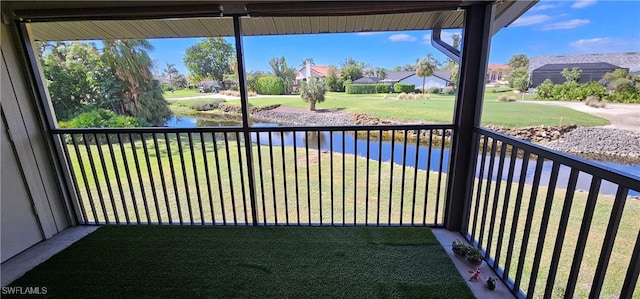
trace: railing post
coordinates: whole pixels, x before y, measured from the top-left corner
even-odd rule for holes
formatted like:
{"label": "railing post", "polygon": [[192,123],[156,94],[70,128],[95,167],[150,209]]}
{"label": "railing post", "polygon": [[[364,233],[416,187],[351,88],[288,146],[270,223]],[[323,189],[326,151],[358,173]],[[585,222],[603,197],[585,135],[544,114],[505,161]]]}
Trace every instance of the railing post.
{"label": "railing post", "polygon": [[246,85],[246,73],[244,63],[244,54],[242,42],[242,33],[240,15],[234,15],[233,18],[236,52],[238,75],[238,82],[241,99],[242,117],[242,128],[246,153],[247,173],[249,187],[249,191],[251,207],[252,222],[255,227],[258,223],[256,207],[257,207],[255,189],[255,174],[252,155],[252,145],[250,132],[248,95]]}
{"label": "railing post", "polygon": [[492,27],[494,12],[494,3],[477,3],[466,8],[463,38],[463,49],[461,58],[459,83],[454,117],[455,131],[452,143],[452,149],[447,190],[447,200],[445,208],[445,226],[447,230],[458,231],[462,229],[467,218],[468,208],[474,175],[470,170],[476,161],[478,144],[474,142],[473,128],[480,124],[486,72],[492,32]]}

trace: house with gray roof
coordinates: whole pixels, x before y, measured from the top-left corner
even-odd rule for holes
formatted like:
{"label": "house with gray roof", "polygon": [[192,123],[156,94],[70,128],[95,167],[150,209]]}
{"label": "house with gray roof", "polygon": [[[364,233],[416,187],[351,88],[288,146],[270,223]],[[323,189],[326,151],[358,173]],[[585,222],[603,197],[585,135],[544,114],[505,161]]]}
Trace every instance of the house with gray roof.
{"label": "house with gray roof", "polygon": [[447,87],[452,83],[451,78],[451,71],[435,71],[433,75],[425,78],[423,87],[423,78],[416,75],[416,71],[409,71],[389,72],[387,76],[384,80],[378,81],[381,83],[387,83],[391,84],[400,83],[414,84],[416,89],[420,89],[424,88],[426,89],[434,87],[441,88]]}
{"label": "house with gray roof", "polygon": [[640,52],[617,52],[615,53],[580,54],[551,55],[547,56],[534,56],[530,58],[529,69],[529,73],[536,69],[547,64],[566,64],[589,63],[607,63],[624,68],[628,69],[629,72],[636,73],[640,72]]}
{"label": "house with gray roof", "polygon": [[378,83],[381,79],[377,77],[363,77],[361,78],[356,80],[351,83],[355,84],[374,84]]}
{"label": "house with gray roof", "polygon": [[551,80],[555,84],[562,84],[567,80],[562,74],[562,70],[567,69],[579,68],[581,72],[578,82],[581,83],[585,83],[593,81],[599,81],[607,73],[615,71],[617,69],[629,69],[620,67],[619,66],[604,62],[599,62],[595,63],[571,63],[551,64],[547,64],[537,68],[531,72],[531,78],[532,86],[536,87],[543,83],[547,79]]}

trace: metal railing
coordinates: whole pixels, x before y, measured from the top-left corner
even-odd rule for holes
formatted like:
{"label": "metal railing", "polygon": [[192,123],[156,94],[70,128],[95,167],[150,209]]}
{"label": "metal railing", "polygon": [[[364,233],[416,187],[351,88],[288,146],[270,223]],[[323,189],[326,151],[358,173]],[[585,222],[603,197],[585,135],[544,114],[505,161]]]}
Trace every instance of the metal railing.
{"label": "metal railing", "polygon": [[227,127],[181,129],[173,128],[91,129],[57,129],[52,132],[62,143],[63,154],[77,199],[76,215],[81,224],[235,225],[325,225],[330,226],[353,225],[422,225],[439,226],[443,225],[446,181],[452,125],[404,125],[400,126],[302,127],[248,127],[251,142],[245,142],[243,128]]}
{"label": "metal railing", "polygon": [[520,297],[549,297],[630,298],[634,292],[639,295],[638,273],[640,269],[640,202],[637,198],[640,193],[640,179],[590,162],[554,151],[498,133],[476,127],[475,136],[478,147],[478,161],[472,165],[469,194],[470,201],[467,207],[466,238],[482,250],[489,266],[496,270],[514,294]]}

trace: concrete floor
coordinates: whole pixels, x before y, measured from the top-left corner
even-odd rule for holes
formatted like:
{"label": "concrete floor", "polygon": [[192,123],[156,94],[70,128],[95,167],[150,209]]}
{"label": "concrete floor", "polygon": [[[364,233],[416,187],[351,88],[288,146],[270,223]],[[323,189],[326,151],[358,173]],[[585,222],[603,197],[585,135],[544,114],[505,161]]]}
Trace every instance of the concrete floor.
{"label": "concrete floor", "polygon": [[[62,232],[50,239],[37,244],[7,261],[1,265],[1,287],[6,286],[33,268],[87,235],[98,229],[98,226],[77,226],[66,230]],[[495,272],[484,264],[478,267],[481,272],[479,281],[468,281],[472,274],[468,271],[474,272],[477,268],[469,264],[462,258],[455,256],[451,249],[451,245],[454,240],[465,240],[459,233],[448,231],[444,229],[433,229],[434,234],[446,251],[461,275],[466,280],[467,284],[477,298],[515,298],[505,285],[498,279],[496,281],[496,289],[492,291],[485,287],[487,277],[492,277],[497,278]]]}

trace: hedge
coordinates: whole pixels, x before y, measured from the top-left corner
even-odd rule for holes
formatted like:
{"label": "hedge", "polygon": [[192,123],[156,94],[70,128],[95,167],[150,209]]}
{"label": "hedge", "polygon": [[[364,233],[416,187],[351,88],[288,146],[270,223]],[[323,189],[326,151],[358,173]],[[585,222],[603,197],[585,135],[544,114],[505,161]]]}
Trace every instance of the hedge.
{"label": "hedge", "polygon": [[391,85],[389,84],[380,83],[375,85],[376,93],[389,93],[390,91]]}
{"label": "hedge", "polygon": [[349,84],[348,86],[347,84],[345,90],[347,94],[372,94],[376,93],[376,85],[372,84]]}
{"label": "hedge", "polygon": [[258,93],[264,95],[281,95],[284,90],[284,85],[282,79],[278,77],[274,76],[265,76],[259,78],[257,82]]}
{"label": "hedge", "polygon": [[410,93],[414,92],[415,88],[415,84],[399,83],[395,83],[394,86],[394,92],[397,93],[405,92],[406,93]]}

